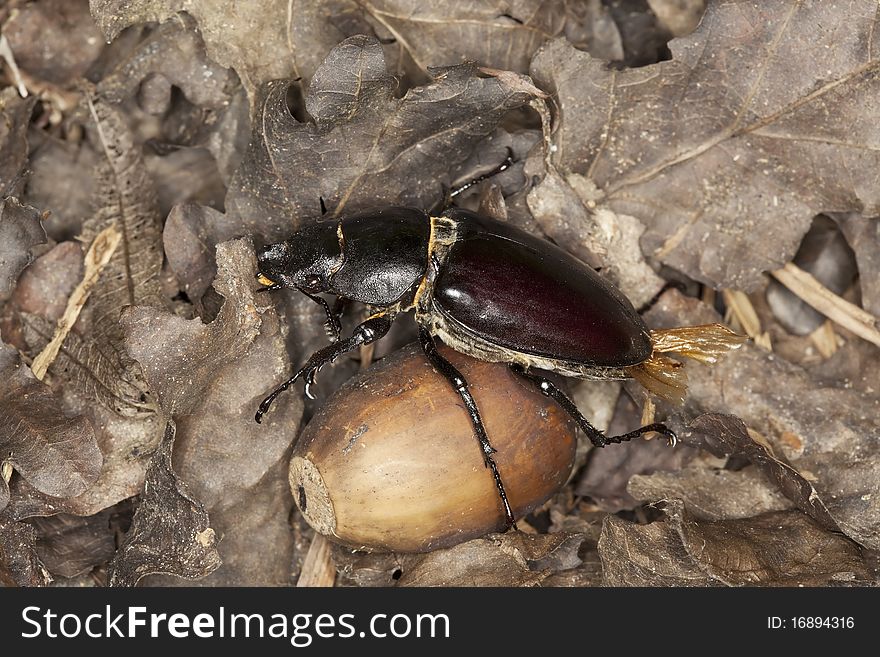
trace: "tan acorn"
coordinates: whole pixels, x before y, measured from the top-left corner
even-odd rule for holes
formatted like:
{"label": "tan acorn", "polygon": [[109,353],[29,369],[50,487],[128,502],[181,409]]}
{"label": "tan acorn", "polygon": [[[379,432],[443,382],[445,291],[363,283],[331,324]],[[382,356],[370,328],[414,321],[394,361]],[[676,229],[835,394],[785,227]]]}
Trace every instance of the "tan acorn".
{"label": "tan acorn", "polygon": [[[322,405],[303,432],[293,452],[289,473],[290,487],[302,515],[319,533],[349,546],[365,549],[420,552],[448,546],[506,528],[500,497],[490,470],[486,467],[470,419],[459,397],[443,376],[434,370],[417,345],[410,345],[353,377]],[[440,352],[464,374],[481,413],[514,514],[519,519],[540,505],[565,483],[573,465],[576,443],[576,425],[560,407],[500,364],[476,360],[440,345]]]}

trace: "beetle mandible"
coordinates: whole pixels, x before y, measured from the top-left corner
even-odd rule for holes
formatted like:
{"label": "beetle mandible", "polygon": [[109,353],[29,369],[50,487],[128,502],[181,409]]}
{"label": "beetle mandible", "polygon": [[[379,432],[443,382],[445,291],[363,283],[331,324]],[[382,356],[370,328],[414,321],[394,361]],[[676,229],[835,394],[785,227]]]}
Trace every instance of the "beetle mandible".
{"label": "beetle mandible", "polygon": [[[630,369],[650,359],[654,348],[647,326],[626,297],[590,267],[557,246],[512,225],[453,207],[435,216],[413,208],[390,207],[359,215],[304,227],[288,240],[263,247],[258,254],[258,281],[268,290],[293,287],[322,305],[337,340],[314,353],[297,372],[262,401],[255,418],[258,423],[276,397],[302,377],[308,397],[317,371],[343,354],[385,336],[396,317],[412,309],[418,326],[420,343],[426,356],[458,393],[469,415],[486,465],[494,477],[508,528],[515,525],[510,505],[477,404],[460,372],[436,350],[435,338],[459,351],[483,360],[507,362],[512,370],[562,406],[596,447],[627,441],[649,432],[663,433],[674,445],[676,434],[662,423],[649,424],[619,436],[606,436],[592,425],[563,391],[547,378],[531,371],[533,367],[583,379],[624,379],[632,376]],[[367,305],[373,313],[347,337],[340,340],[338,317],[321,296],[322,292]]]}

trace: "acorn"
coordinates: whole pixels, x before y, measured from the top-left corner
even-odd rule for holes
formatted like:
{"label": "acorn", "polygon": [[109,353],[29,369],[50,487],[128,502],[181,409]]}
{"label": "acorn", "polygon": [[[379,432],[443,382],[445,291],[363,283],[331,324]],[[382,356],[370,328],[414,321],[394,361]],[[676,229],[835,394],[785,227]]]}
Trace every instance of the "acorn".
{"label": "acorn", "polygon": [[[467,410],[446,379],[433,368],[417,345],[409,345],[354,376],[323,404],[299,437],[290,462],[289,481],[297,506],[312,528],[330,539],[359,549],[419,552],[445,547],[506,528],[501,501],[491,472],[485,465]],[[511,372],[505,364],[480,361],[438,344],[440,352],[462,372],[479,407],[515,518],[521,518],[540,506],[565,483],[573,467],[576,445],[576,424],[554,401]]]}

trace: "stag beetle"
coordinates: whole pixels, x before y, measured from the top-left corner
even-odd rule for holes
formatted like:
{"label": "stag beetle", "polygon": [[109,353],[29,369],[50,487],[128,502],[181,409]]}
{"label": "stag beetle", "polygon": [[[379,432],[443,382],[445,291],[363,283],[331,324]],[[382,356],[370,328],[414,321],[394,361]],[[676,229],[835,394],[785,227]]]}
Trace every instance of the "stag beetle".
{"label": "stag beetle", "polygon": [[[318,351],[290,378],[261,402],[255,418],[259,423],[275,398],[302,376],[308,397],[318,369],[341,355],[383,337],[400,314],[413,309],[423,351],[435,368],[447,378],[468,411],[486,466],[492,472],[508,527],[514,526],[514,518],[477,405],[462,374],[436,350],[436,337],[456,350],[484,360],[506,362],[513,371],[556,402],[571,415],[591,442],[598,447],[626,441],[649,432],[663,433],[674,445],[676,434],[663,424],[653,423],[619,436],[605,436],[582,415],[570,398],[549,379],[530,370],[534,368],[585,379],[623,379],[632,376],[632,368],[649,360],[655,349],[647,327],[628,299],[590,267],[555,245],[514,226],[458,208],[450,208],[436,216],[412,208],[390,207],[355,216],[309,225],[285,241],[266,246],[258,251],[258,279],[264,290],[295,288],[322,305],[337,340]],[[322,292],[367,305],[373,313],[346,338],[339,339],[339,316],[321,296]]]}

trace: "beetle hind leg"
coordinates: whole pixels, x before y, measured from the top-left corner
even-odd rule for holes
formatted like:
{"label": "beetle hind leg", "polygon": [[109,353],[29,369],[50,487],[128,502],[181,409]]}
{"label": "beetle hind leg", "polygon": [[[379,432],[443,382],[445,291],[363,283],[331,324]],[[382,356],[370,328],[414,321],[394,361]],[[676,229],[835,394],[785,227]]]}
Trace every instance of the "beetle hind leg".
{"label": "beetle hind leg", "polygon": [[547,378],[530,373],[521,365],[510,362],[509,367],[514,373],[533,384],[541,393],[553,399],[573,418],[584,433],[596,447],[603,447],[611,443],[618,444],[651,432],[661,433],[666,436],[671,447],[677,443],[677,435],[663,423],[653,423],[618,436],[607,436],[595,427],[587,420],[569,397]]}
{"label": "beetle hind leg", "polygon": [[515,519],[496,463],[492,456],[497,450],[491,446],[476,403],[468,388],[467,382],[457,368],[438,352],[433,337],[424,327],[420,327],[419,332],[420,341],[424,352],[433,366],[441,373],[460,396],[469,414],[474,431],[479,442],[484,461],[484,465],[491,470],[502,504],[507,529],[516,529]]}

